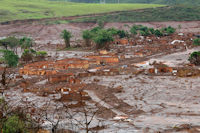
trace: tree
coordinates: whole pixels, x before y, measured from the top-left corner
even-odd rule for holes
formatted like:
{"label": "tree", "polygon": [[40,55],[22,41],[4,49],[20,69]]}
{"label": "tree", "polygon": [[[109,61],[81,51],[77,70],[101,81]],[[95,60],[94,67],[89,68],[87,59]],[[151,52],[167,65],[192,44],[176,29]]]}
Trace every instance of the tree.
{"label": "tree", "polygon": [[6,48],[4,49],[7,49],[9,44],[8,43],[5,39],[1,39],[3,40],[0,40],[0,45],[4,47]]}
{"label": "tree", "polygon": [[10,50],[0,49],[0,52],[3,52],[5,54],[3,56],[6,62],[6,65],[7,63],[9,67],[16,67],[18,63],[19,58],[17,54],[16,56],[13,51]]}
{"label": "tree", "polygon": [[141,25],[137,25],[133,24],[131,28],[132,29],[136,30],[137,31],[143,26]]}
{"label": "tree", "polygon": [[139,33],[144,36],[145,34],[145,32],[141,30],[140,29]]}
{"label": "tree", "polygon": [[137,30],[133,27],[131,27],[130,32],[134,38],[135,35],[137,35]]}
{"label": "tree", "polygon": [[99,20],[98,23],[99,28],[102,29],[104,28],[104,22],[101,20]]}
{"label": "tree", "polygon": [[117,35],[118,30],[113,27],[112,28],[108,28],[107,30],[109,33],[110,31],[112,35]]}
{"label": "tree", "polygon": [[94,34],[95,34],[101,29],[98,27],[93,27],[95,28],[91,29],[91,33]]}
{"label": "tree", "polygon": [[117,32],[117,36],[118,34],[120,38],[122,38],[126,37],[126,34],[124,30],[118,30]]}
{"label": "tree", "polygon": [[[39,59],[44,60],[46,55],[47,55],[47,52],[45,51],[37,51],[36,53],[36,57]],[[34,53],[34,52],[33,51],[33,53]]]}
{"label": "tree", "polygon": [[144,31],[148,30],[148,27],[144,26],[142,27],[138,30]]}
{"label": "tree", "polygon": [[179,32],[180,32],[181,26],[181,24],[178,25]]}
{"label": "tree", "polygon": [[34,40],[30,38],[24,37],[21,39],[20,38],[19,45],[20,45],[22,49],[29,49],[29,48],[34,46],[35,44]]}
{"label": "tree", "polygon": [[0,40],[0,45],[5,47],[6,50],[9,46],[11,49],[14,49],[14,47],[17,54],[17,47],[19,44],[19,39],[16,38],[12,36],[11,36],[9,37],[8,37],[4,39]]}
{"label": "tree", "polygon": [[68,31],[65,29],[65,31],[64,29],[60,35],[61,38],[64,39],[66,47],[66,48],[70,47],[70,38],[72,38],[73,37],[72,32]]}
{"label": "tree", "polygon": [[155,32],[154,28],[149,28],[149,31],[153,34],[155,34]]}
{"label": "tree", "polygon": [[169,27],[161,28],[161,30],[164,34],[164,32],[168,34],[174,33],[176,30],[176,29],[170,26]]}
{"label": "tree", "polygon": [[155,35],[158,36],[163,36],[163,34],[160,30],[156,29],[155,31]]}
{"label": "tree", "polygon": [[11,37],[7,37],[6,40],[8,43],[8,45],[12,50],[13,48],[16,53],[17,55],[17,47],[19,44],[19,39],[16,38],[12,36]]}
{"label": "tree", "polygon": [[93,36],[91,32],[88,30],[83,31],[85,30],[82,31],[82,36],[85,40],[85,43],[87,47],[90,46],[91,41],[90,41]]}
{"label": "tree", "polygon": [[111,33],[106,30],[103,29],[101,30],[96,34],[95,35],[92,39],[93,39],[93,40],[96,44],[96,48],[99,49],[104,47],[105,49],[109,49],[109,45],[107,43],[111,41],[115,41],[114,40]]}
{"label": "tree", "polygon": [[[0,99],[0,132],[3,133],[12,133],[31,132],[39,132],[37,131],[41,128],[40,126],[41,120],[40,112],[38,111],[39,113],[36,113],[36,109],[34,104],[31,104],[26,101],[28,100],[25,101],[21,99],[17,99],[17,96],[15,100],[11,100],[7,98],[4,97],[5,90],[9,89],[10,81],[10,76],[5,76],[6,70],[8,69],[4,69],[4,71],[2,75],[2,79],[1,82],[5,83],[0,85],[0,86],[3,91],[1,91],[2,95],[2,96]],[[26,104],[23,105],[17,101],[22,101]],[[29,108],[32,107],[32,109]],[[16,100],[17,102],[14,101]]]}
{"label": "tree", "polygon": [[193,40],[193,45],[197,46],[198,45],[199,47],[200,43],[200,38],[197,38]]}
{"label": "tree", "polygon": [[21,56],[22,59],[27,62],[27,61],[31,61],[36,54],[36,51],[32,49],[24,49],[24,51],[22,55]]}

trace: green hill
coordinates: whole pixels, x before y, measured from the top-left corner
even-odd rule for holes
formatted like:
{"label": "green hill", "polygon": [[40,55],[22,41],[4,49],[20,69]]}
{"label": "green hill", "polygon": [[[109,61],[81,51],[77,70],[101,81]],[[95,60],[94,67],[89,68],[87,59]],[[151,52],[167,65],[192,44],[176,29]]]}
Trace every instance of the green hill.
{"label": "green hill", "polygon": [[[107,0],[104,2],[109,3],[119,3],[117,2],[122,3],[138,3],[153,4],[161,4],[170,5],[181,4],[190,5],[197,6],[195,5],[200,5],[200,0]],[[90,3],[99,3],[99,0],[70,0],[74,2]]]}
{"label": "green hill", "polygon": [[200,20],[200,6],[192,7],[187,6],[183,5],[178,5],[174,6],[165,8],[155,8],[145,9],[142,11],[135,11],[129,12],[131,11],[126,11],[116,14],[108,14],[103,16],[93,17],[88,17],[77,19],[72,20],[69,22],[96,22],[99,20],[101,20],[105,22],[141,22],[160,21],[187,21]]}
{"label": "green hill", "polygon": [[129,10],[156,7],[160,6],[164,6],[165,5],[147,4],[94,4],[76,3],[61,1],[56,1],[36,0],[0,0],[0,22],[3,22],[13,20],[34,19],[49,18],[53,17],[70,16],[82,15],[86,14],[101,13],[112,12],[114,11]]}

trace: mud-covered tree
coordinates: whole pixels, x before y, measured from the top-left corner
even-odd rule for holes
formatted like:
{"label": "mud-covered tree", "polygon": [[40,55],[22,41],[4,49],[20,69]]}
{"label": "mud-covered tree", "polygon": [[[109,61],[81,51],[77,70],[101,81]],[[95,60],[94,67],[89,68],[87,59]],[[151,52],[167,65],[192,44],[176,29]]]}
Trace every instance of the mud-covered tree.
{"label": "mud-covered tree", "polygon": [[89,47],[91,42],[91,39],[93,36],[91,32],[92,31],[86,30],[84,31],[83,29],[82,34],[83,39],[84,37],[85,42],[85,46]]}
{"label": "mud-covered tree", "polygon": [[16,67],[18,63],[19,58],[18,55],[17,55],[12,51],[10,50],[0,49],[0,52],[3,53],[3,57],[5,61],[6,64],[10,67]]}
{"label": "mud-covered tree", "polygon": [[66,46],[66,48],[70,47],[70,39],[73,37],[72,32],[68,31],[66,29],[62,31],[60,35],[61,38],[65,40],[64,41]]}
{"label": "mud-covered tree", "polygon": [[46,57],[47,53],[46,51],[37,51],[36,54],[37,59],[44,60],[45,60],[45,55]]}
{"label": "mud-covered tree", "polygon": [[22,59],[27,62],[33,60],[33,58],[36,54],[36,51],[32,49],[24,49],[24,51],[22,55],[21,56]]}
{"label": "mud-covered tree", "polygon": [[107,49],[109,49],[109,44],[108,43],[112,41],[114,41],[114,40],[111,33],[106,30],[103,29],[101,30],[96,34],[95,34],[93,38],[92,37],[93,41],[97,44],[96,45],[97,50],[102,48]]}

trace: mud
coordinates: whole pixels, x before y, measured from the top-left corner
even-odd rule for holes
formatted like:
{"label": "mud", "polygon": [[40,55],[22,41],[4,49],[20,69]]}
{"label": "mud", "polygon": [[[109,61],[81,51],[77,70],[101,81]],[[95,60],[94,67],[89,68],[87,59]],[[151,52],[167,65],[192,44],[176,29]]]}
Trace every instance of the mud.
{"label": "mud", "polygon": [[[97,23],[70,23],[70,24],[50,25],[1,25],[0,28],[0,37],[4,37],[6,36],[13,35],[21,37],[26,36],[30,36],[34,39],[36,39],[37,44],[46,44],[51,41],[51,44],[64,44],[63,40],[59,37],[60,34],[62,30],[66,29],[69,31],[71,31],[74,36],[71,41],[77,41],[78,39],[82,39],[81,36],[81,31],[84,30],[93,28],[96,26],[98,26]],[[182,30],[181,28],[180,32],[185,33],[200,33],[200,21],[192,21],[174,22],[171,21],[167,22],[146,22],[126,23],[105,23],[105,28],[114,27],[117,29],[124,29],[129,31],[129,27],[124,27],[124,24],[132,25],[135,24],[140,24],[148,27],[159,28],[171,26],[177,28],[178,30],[178,26],[180,23]]]}

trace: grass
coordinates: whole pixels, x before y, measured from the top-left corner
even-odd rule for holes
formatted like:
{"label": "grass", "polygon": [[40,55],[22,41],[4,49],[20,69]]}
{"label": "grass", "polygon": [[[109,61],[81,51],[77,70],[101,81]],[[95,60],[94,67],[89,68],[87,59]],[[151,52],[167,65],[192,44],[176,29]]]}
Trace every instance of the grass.
{"label": "grass", "polygon": [[49,18],[54,17],[71,16],[75,16],[88,14],[101,13],[111,12],[116,11],[140,9],[147,8],[163,6],[165,5],[147,4],[94,4],[76,3],[60,1],[56,1],[36,0],[0,0],[0,22],[3,22],[13,20],[34,19]]}
{"label": "grass", "polygon": [[141,11],[129,12],[131,11],[124,11],[120,13],[112,14],[107,14],[103,16],[87,17],[86,17],[70,20],[67,21],[72,23],[77,22],[96,22],[99,20],[101,20],[105,22],[142,22],[161,21],[189,21],[200,20],[200,6],[190,7],[192,6],[181,5],[177,5],[169,8],[151,8],[145,9]]}

